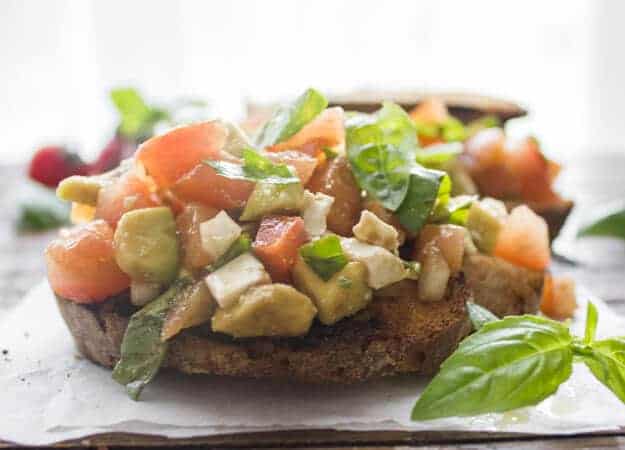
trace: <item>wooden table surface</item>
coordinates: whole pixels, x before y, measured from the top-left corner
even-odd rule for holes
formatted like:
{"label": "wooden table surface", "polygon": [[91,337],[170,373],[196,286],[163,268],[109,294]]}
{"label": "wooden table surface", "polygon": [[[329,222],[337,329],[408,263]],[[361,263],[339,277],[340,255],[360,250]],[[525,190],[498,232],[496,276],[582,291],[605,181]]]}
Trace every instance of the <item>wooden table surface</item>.
{"label": "wooden table surface", "polygon": [[[399,448],[417,446],[434,449],[462,449],[485,448],[494,449],[549,448],[562,449],[585,448],[625,448],[625,422],[623,432],[565,437],[478,433],[342,432],[324,430],[250,434],[181,440],[171,440],[146,436],[112,435],[98,436],[62,444],[69,447],[92,446],[100,447],[117,446],[203,446],[225,448],[293,448],[297,447],[324,448],[353,446],[360,448]],[[576,200],[577,206],[564,234],[554,247],[565,258],[556,258],[551,269],[555,272],[568,274],[607,302],[618,314],[625,315],[625,244],[617,241],[591,239],[577,242],[572,237],[576,223],[589,217],[597,205],[617,200],[625,200],[625,156],[605,155],[569,162],[560,182],[560,190]],[[17,213],[15,201],[26,185],[22,167],[0,167],[0,293],[0,314],[14,307],[28,290],[41,280],[45,272],[42,251],[55,232],[36,234],[18,234],[13,230]],[[9,444],[0,442],[1,447]],[[2,424],[0,418],[0,436]]]}

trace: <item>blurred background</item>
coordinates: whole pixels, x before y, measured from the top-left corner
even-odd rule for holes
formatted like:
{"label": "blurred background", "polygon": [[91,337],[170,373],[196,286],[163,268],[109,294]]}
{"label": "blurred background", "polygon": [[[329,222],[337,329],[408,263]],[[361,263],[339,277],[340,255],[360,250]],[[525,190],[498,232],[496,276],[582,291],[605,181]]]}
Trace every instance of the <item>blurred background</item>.
{"label": "blurred background", "polygon": [[26,162],[36,147],[45,143],[72,142],[86,158],[96,155],[107,140],[117,118],[107,95],[112,86],[135,85],[152,101],[182,96],[209,100],[214,112],[233,119],[242,116],[245,99],[264,101],[292,96],[312,85],[327,93],[340,93],[357,88],[435,88],[455,91],[465,90],[499,96],[522,103],[532,114],[513,126],[539,135],[549,156],[563,159],[597,148],[607,151],[622,151],[625,132],[620,120],[625,103],[625,62],[623,55],[625,2],[586,0],[463,1],[321,0],[310,2],[280,0],[182,1],[1,0],[0,9],[0,125],[4,142],[0,149],[0,163]]}

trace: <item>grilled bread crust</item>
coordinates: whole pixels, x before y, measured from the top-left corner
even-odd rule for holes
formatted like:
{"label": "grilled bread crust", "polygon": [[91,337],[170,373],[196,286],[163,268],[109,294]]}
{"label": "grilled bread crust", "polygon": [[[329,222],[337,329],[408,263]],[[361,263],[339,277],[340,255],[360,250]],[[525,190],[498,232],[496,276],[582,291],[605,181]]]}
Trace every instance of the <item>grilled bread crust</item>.
{"label": "grilled bread crust", "polygon": [[[414,299],[415,281],[404,281],[379,291],[369,307],[355,316],[329,327],[316,323],[306,336],[298,338],[269,338],[235,339],[211,332],[206,326],[186,330],[171,339],[165,366],[182,372],[258,378],[282,378],[318,383],[349,383],[402,373],[433,374],[471,329],[465,306],[466,301],[472,299],[500,316],[536,312],[544,274],[516,267],[498,259],[481,255],[465,257],[464,270],[451,279],[445,299],[434,303],[423,303]],[[120,296],[99,304],[86,306],[57,297],[59,308],[82,355],[101,365],[112,368],[117,361],[122,339],[132,310],[126,297]]]}

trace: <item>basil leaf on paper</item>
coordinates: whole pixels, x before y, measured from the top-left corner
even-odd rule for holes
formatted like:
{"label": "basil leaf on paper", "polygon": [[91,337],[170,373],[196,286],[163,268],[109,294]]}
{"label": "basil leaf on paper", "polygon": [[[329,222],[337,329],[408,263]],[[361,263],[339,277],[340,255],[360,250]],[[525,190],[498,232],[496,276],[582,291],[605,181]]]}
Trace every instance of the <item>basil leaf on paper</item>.
{"label": "basil leaf on paper", "polygon": [[314,89],[308,89],[291,104],[279,108],[264,126],[257,139],[257,143],[258,147],[263,148],[279,143],[288,139],[302,129],[305,125],[309,123],[327,107],[328,103],[327,99],[319,92]]}
{"label": "basil leaf on paper", "polygon": [[442,364],[439,372],[430,383],[415,404],[411,416],[413,420],[427,420],[450,416],[467,416],[493,412],[501,412],[538,403],[555,392],[560,384],[569,378],[572,371],[573,353],[571,346],[573,339],[567,327],[557,322],[539,317],[526,315],[509,317],[483,325],[477,332],[464,340],[453,354]]}
{"label": "basil leaf on paper", "polygon": [[595,236],[600,237],[611,237],[625,239],[625,208],[614,210],[597,219],[592,223],[580,229],[577,235],[579,237]]}
{"label": "basil leaf on paper", "polygon": [[487,309],[471,301],[466,303],[467,311],[474,330],[478,330],[482,328],[485,324],[499,320],[497,316]]}
{"label": "basil leaf on paper", "polygon": [[284,164],[277,164],[255,151],[251,149],[243,149],[243,163],[242,165],[226,161],[208,160],[203,163],[212,167],[218,174],[227,178],[246,180],[255,182],[260,181],[271,184],[287,184],[298,183],[301,181],[288,166]]}
{"label": "basil leaf on paper", "polygon": [[191,282],[187,277],[176,280],[169,289],[157,298],[132,315],[122,341],[121,350],[121,357],[114,369],[112,375],[113,379],[119,383],[126,386],[127,393],[134,400],[138,400],[143,389],[157,374],[166,356],[168,344],[161,340],[161,331],[166,315],[179,291]]}
{"label": "basil leaf on paper", "polygon": [[336,273],[340,271],[348,262],[341,246],[340,239],[335,235],[327,235],[319,239],[304,245],[300,249],[300,254],[304,260],[319,277],[327,281]]}
{"label": "basil leaf on paper", "polygon": [[597,379],[615,394],[621,401],[625,403],[625,337],[617,337],[594,342],[590,347],[590,352],[580,355],[585,364]]}

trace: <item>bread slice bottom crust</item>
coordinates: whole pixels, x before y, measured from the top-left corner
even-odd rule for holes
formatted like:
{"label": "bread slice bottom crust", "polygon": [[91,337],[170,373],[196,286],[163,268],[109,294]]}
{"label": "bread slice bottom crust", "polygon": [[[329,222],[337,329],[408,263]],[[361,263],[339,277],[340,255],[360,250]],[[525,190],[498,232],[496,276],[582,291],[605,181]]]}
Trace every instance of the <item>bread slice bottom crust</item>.
{"label": "bread slice bottom crust", "polygon": [[[165,367],[193,374],[210,374],[243,377],[295,379],[300,381],[319,383],[348,383],[403,373],[433,374],[471,329],[465,306],[466,300],[473,299],[499,316],[535,312],[538,306],[543,274],[516,267],[498,259],[481,255],[466,257],[462,272],[451,278],[445,299],[434,303],[423,303],[415,299],[415,281],[404,281],[380,291],[367,309],[330,327],[316,323],[306,336],[298,338],[270,338],[234,339],[210,332],[206,326],[183,331],[171,340]],[[58,305],[81,353],[90,360],[107,367],[113,367],[119,357],[119,351],[130,313],[127,297],[121,296],[99,304],[86,306],[56,297]]]}

